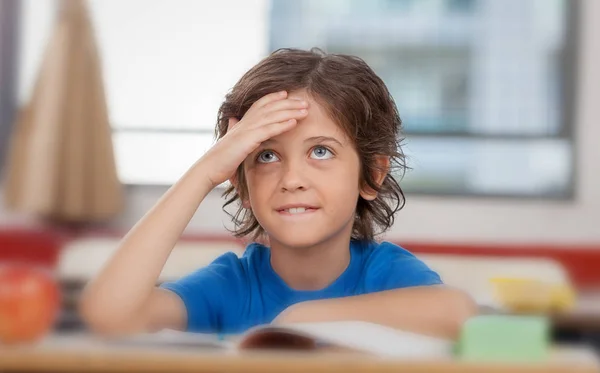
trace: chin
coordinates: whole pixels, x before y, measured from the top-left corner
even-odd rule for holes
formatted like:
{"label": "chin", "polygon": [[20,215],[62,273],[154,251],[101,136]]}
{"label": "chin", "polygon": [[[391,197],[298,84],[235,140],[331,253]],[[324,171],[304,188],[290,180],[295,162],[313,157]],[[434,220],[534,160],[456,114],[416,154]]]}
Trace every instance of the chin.
{"label": "chin", "polygon": [[287,238],[282,240],[274,239],[278,242],[286,247],[297,249],[303,249],[307,248],[312,247],[322,242],[322,240],[312,239],[312,240],[305,238],[291,238],[287,237]]}
{"label": "chin", "polygon": [[272,245],[275,242],[286,247],[297,249],[304,249],[309,248],[326,243],[338,241],[341,237],[346,235],[345,230],[326,230],[315,228],[311,229],[304,228],[300,229],[275,230],[268,234]]}
{"label": "chin", "polygon": [[296,231],[294,232],[278,232],[278,234],[269,234],[270,239],[271,243],[274,241],[279,242],[278,243],[287,247],[300,249],[314,246],[323,242],[327,239],[320,235],[315,235],[314,232]]}
{"label": "chin", "polygon": [[342,226],[335,224],[331,224],[331,222],[323,219],[317,219],[313,221],[300,221],[292,223],[288,222],[281,223],[275,220],[263,219],[265,220],[259,220],[259,224],[264,228],[272,245],[276,242],[286,247],[300,249],[313,247],[324,243],[337,241],[342,236],[350,236],[352,227],[349,223]]}

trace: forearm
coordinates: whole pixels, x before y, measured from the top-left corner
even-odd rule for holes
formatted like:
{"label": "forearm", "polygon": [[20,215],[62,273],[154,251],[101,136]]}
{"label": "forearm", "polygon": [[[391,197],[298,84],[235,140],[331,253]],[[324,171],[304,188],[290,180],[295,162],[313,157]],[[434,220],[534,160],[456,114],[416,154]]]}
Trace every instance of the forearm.
{"label": "forearm", "polygon": [[455,339],[458,335],[463,322],[476,313],[476,305],[467,295],[460,291],[442,286],[430,286],[399,289],[342,298],[338,298],[306,302],[294,305],[280,315],[275,322],[318,322],[350,320],[371,322],[413,332],[440,337]]}
{"label": "forearm", "polygon": [[118,249],[98,275],[86,287],[82,296],[80,307],[81,314],[90,324],[111,324],[125,322],[136,315],[148,299],[165,264],[173,248],[201,202],[213,187],[206,179],[205,164],[200,160],[175,184],[171,187],[149,212],[134,226],[122,240]]}

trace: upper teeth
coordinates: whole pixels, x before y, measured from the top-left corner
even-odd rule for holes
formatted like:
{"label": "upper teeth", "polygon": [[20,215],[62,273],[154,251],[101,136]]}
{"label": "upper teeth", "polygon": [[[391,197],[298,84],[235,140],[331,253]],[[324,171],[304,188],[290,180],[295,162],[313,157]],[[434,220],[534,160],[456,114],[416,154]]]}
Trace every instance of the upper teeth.
{"label": "upper teeth", "polygon": [[293,214],[300,213],[304,213],[306,210],[307,209],[303,207],[299,207],[297,208],[293,208],[285,209],[285,211],[290,213]]}

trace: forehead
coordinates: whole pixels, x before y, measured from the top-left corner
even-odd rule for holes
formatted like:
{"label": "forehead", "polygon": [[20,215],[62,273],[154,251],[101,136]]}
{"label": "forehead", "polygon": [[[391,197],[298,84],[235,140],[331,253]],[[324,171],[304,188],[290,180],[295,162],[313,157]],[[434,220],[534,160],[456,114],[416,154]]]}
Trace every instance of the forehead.
{"label": "forehead", "polygon": [[345,145],[350,141],[340,126],[332,119],[323,106],[316,101],[305,90],[292,92],[287,96],[292,99],[304,100],[309,103],[308,114],[305,118],[301,120],[295,128],[272,139],[278,142],[285,142],[293,140],[302,140],[310,137],[321,136],[326,136],[333,137]]}

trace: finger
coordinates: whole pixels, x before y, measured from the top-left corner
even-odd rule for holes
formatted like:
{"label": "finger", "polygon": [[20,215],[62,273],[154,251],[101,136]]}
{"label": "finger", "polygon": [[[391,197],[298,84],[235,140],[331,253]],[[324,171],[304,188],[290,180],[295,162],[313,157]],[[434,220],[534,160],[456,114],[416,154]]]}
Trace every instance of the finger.
{"label": "finger", "polygon": [[291,110],[283,110],[271,112],[265,115],[257,124],[259,126],[273,123],[277,123],[286,121],[290,119],[295,119],[299,120],[305,118],[308,114],[308,109],[293,109]]}
{"label": "finger", "polygon": [[285,91],[279,91],[281,92],[276,92],[268,94],[262,97],[254,103],[251,107],[251,109],[254,108],[260,108],[269,103],[272,102],[276,101],[281,100],[287,97],[287,92]]}
{"label": "finger", "polygon": [[290,119],[285,121],[273,123],[268,124],[257,128],[256,130],[260,132],[260,136],[259,143],[267,140],[278,135],[288,131],[295,127],[298,123],[298,120],[294,119]]}
{"label": "finger", "polygon": [[229,132],[233,126],[239,122],[238,118],[230,117],[228,121],[228,125],[227,132]]}
{"label": "finger", "polygon": [[309,104],[306,100],[290,99],[286,99],[267,103],[260,110],[263,112],[271,112],[280,110],[293,109],[297,109],[308,108]]}

